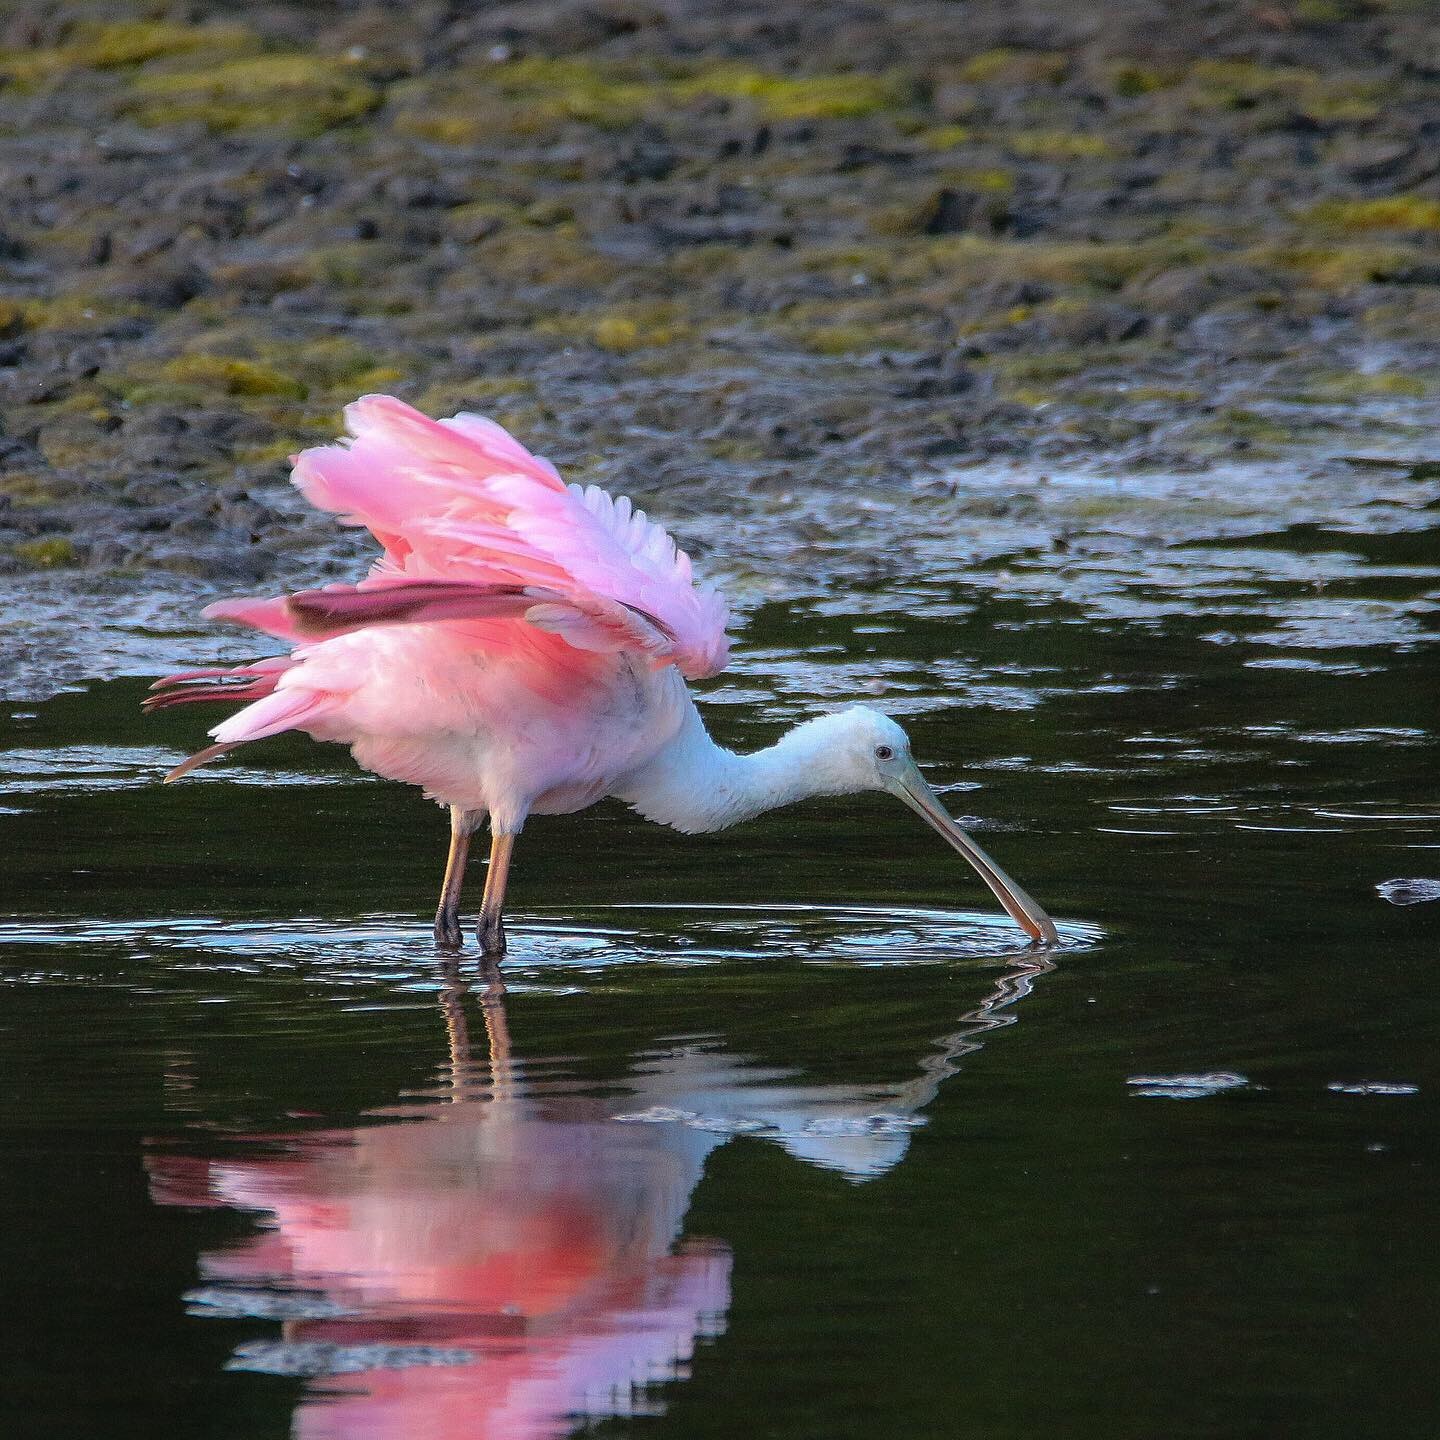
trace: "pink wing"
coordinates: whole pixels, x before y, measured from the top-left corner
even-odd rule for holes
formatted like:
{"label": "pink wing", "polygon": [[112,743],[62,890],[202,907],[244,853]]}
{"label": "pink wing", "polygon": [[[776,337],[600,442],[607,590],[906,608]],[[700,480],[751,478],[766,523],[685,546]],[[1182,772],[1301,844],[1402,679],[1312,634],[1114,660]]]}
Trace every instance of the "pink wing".
{"label": "pink wing", "polygon": [[395,398],[372,394],[348,406],[345,413],[352,440],[305,451],[295,461],[294,482],[311,503],[373,533],[385,551],[359,586],[336,586],[291,597],[220,602],[204,612],[293,640],[313,640],[370,626],[466,619],[520,618],[585,651],[638,651],[655,664],[674,664],[690,679],[718,673],[727,662],[726,605],[714,589],[695,585],[689,558],[663,529],[629,504],[597,488],[564,484],[549,463],[530,454],[497,424],[472,414],[434,421]]}

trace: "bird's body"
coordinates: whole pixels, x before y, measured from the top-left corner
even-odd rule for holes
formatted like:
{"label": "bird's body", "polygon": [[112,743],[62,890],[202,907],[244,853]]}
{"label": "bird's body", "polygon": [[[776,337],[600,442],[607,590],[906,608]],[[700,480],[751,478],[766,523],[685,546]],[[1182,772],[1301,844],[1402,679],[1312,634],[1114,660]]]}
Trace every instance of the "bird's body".
{"label": "bird's body", "polygon": [[[352,442],[312,449],[297,456],[294,481],[311,502],[373,532],[384,552],[362,582],[287,597],[221,602],[205,613],[249,625],[295,644],[291,654],[239,667],[166,677],[152,706],[222,698],[250,703],[212,730],[216,743],[176,770],[175,776],[239,744],[291,729],[350,746],[359,765],[385,777],[417,785],[452,813],[452,849],[436,932],[443,944],[457,944],[459,887],[470,833],[488,818],[493,852],[481,922],[486,949],[503,950],[500,912],[511,847],[530,814],[567,814],[614,795],[652,819],[686,832],[713,830],[808,795],[890,788],[940,827],[942,812],[909,758],[904,732],[885,716],[859,707],[806,722],[764,752],[737,756],[711,740],[684,681],[717,673],[727,661],[726,605],[713,590],[694,584],[689,558],[644,513],[594,487],[569,486],[497,425],[470,414],[435,422],[389,396],[367,396],[346,409]],[[970,841],[949,835],[1034,938],[1054,939],[1053,925]]]}
{"label": "bird's body", "polygon": [[[442,805],[488,816],[496,831],[518,834],[529,814],[562,814],[582,809],[612,792],[618,781],[652,758],[680,728],[693,705],[677,672],[637,666],[627,655],[575,652],[560,665],[543,663],[553,657],[521,653],[508,631],[523,628],[524,621],[462,622],[373,627],[306,646],[274,692],[283,702],[305,704],[302,727],[316,739],[348,743],[359,765],[387,778],[419,786]],[[244,733],[252,718],[241,712],[228,727],[216,727],[219,742]],[[545,637],[544,650],[559,648],[553,637]]]}

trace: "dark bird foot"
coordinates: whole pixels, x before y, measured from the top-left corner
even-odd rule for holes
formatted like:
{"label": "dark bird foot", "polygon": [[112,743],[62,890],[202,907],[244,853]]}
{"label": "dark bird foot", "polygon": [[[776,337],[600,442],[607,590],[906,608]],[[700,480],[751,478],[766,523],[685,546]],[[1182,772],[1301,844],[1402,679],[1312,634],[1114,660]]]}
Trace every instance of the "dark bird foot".
{"label": "dark bird foot", "polygon": [[502,921],[499,916],[488,916],[482,912],[477,927],[477,937],[482,955],[498,959],[506,954],[506,940]]}
{"label": "dark bird foot", "polygon": [[442,913],[437,914],[434,924],[434,937],[437,948],[449,952],[456,952],[462,950],[464,943],[464,937],[458,916]]}

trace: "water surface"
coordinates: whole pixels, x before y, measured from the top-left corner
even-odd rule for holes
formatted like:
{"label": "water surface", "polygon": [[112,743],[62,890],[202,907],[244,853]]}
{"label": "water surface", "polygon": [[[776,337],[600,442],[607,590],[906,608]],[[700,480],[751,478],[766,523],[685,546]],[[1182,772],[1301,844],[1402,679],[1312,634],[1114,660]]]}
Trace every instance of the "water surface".
{"label": "water surface", "polygon": [[1047,957],[1029,949],[954,855],[884,797],[815,802],[716,837],[675,837],[614,808],[531,824],[518,850],[506,981],[441,964],[427,937],[447,834],[435,808],[301,739],[269,742],[172,788],[156,782],[201,734],[193,712],[139,717],[140,675],[217,652],[168,613],[108,623],[103,680],[9,710],[0,751],[0,829],[8,896],[0,936],[0,1122],[9,1434],[232,1437],[685,1436],[1420,1436],[1436,1414],[1434,1204],[1440,790],[1435,781],[1436,483],[1390,467],[1335,491],[1253,475],[1154,486],[1132,505],[1083,475],[1035,486],[975,538],[933,526],[941,496],[883,518],[906,573],[863,576],[854,535],[819,544],[809,593],[747,589],[738,665],[712,685],[710,715],[726,742],[762,744],[793,716],[858,695],[900,714],[952,807],[1060,921],[1065,944]]}

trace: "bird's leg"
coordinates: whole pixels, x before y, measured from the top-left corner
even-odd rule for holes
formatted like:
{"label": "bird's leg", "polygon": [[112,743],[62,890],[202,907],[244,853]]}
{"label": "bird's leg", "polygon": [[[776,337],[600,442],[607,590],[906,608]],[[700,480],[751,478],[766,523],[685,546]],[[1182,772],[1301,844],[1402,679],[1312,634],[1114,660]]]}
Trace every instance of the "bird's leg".
{"label": "bird's leg", "polygon": [[503,921],[503,907],[510,860],[515,836],[508,834],[492,833],[491,851],[477,930],[477,935],[482,953],[488,956],[502,956],[506,949]]}
{"label": "bird's leg", "polygon": [[451,840],[439,905],[434,922],[434,933],[436,945],[445,950],[458,950],[464,945],[460,917],[460,900],[470,836],[474,822],[473,814],[453,805],[451,811]]}

